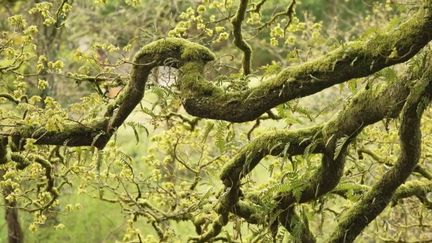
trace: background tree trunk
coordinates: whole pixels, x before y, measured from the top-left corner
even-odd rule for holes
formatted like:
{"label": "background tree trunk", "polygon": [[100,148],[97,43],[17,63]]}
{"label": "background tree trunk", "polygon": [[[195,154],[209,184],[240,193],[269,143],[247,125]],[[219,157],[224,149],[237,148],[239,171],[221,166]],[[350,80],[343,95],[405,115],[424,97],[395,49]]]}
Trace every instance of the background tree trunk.
{"label": "background tree trunk", "polygon": [[16,202],[14,201],[9,201],[5,198],[11,193],[11,188],[7,187],[3,192],[3,194],[5,205],[5,220],[7,224],[8,234],[8,242],[11,243],[20,243],[24,242],[24,237],[19,220],[18,214],[18,210],[16,206]]}

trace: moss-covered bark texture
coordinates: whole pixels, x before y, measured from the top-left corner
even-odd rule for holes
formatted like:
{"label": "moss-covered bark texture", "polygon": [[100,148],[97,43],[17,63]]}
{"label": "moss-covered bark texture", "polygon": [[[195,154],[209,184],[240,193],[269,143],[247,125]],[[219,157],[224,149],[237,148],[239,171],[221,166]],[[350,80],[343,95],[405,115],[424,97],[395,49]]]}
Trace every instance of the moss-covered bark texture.
{"label": "moss-covered bark texture", "polygon": [[[229,161],[220,176],[225,188],[215,208],[218,215],[211,227],[193,240],[200,242],[207,242],[218,236],[224,226],[228,223],[230,214],[234,214],[251,223],[270,223],[274,229],[280,224],[290,231],[298,225],[296,236],[299,242],[315,242],[314,237],[304,220],[295,214],[295,205],[315,200],[326,193],[333,192],[343,195],[343,189],[337,187],[343,173],[347,148],[355,137],[367,126],[387,118],[396,118],[401,113],[402,119],[400,130],[401,155],[394,165],[372,188],[359,188],[365,196],[341,218],[338,226],[328,242],[351,242],[386,206],[389,202],[409,194],[424,195],[424,184],[420,183],[416,186],[398,188],[416,167],[420,152],[421,139],[419,126],[422,112],[430,95],[431,70],[408,74],[405,79],[361,91],[347,103],[343,109],[330,121],[310,128],[294,131],[280,131],[259,137],[241,149],[236,157]],[[347,43],[323,56],[303,64],[285,68],[278,74],[255,87],[236,92],[229,92],[204,78],[205,65],[216,57],[208,48],[184,39],[165,38],[146,45],[135,56],[130,82],[115,102],[108,107],[104,116],[97,123],[82,125],[69,124],[62,132],[49,132],[30,127],[21,127],[11,132],[10,136],[18,144],[27,138],[37,138],[36,144],[50,144],[72,146],[93,146],[103,148],[111,136],[143,98],[146,82],[152,69],[169,63],[180,70],[178,81],[184,107],[188,113],[197,117],[237,122],[251,121],[278,105],[296,98],[308,96],[331,86],[356,78],[368,76],[386,67],[407,61],[419,52],[432,38],[432,0],[424,0],[423,5],[416,13],[396,28],[387,30],[368,39]],[[300,192],[289,191],[282,193],[275,198],[278,216],[271,223],[261,216],[258,205],[239,197],[248,193],[241,192],[241,180],[252,171],[265,156],[300,155],[309,147],[313,147],[310,153],[322,154],[321,163]],[[235,43],[244,53],[244,75],[250,72],[250,47],[241,36],[241,24],[248,1],[241,1],[238,11],[232,21],[236,30]]]}

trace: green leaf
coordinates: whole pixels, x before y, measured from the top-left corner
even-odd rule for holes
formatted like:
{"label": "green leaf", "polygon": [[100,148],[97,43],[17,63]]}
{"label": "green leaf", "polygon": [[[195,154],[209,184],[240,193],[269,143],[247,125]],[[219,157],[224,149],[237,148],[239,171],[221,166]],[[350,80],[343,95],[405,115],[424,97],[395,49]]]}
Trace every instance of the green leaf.
{"label": "green leaf", "polygon": [[349,139],[349,136],[345,136],[341,138],[339,138],[336,142],[336,146],[333,159],[336,160],[339,156],[342,151],[346,146],[347,143]]}

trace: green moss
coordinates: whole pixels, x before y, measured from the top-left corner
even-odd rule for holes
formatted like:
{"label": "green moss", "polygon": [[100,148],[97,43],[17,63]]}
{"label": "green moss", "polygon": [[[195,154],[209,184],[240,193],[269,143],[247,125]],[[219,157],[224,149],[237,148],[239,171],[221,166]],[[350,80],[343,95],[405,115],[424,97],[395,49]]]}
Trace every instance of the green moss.
{"label": "green moss", "polygon": [[200,60],[206,62],[211,61],[215,59],[215,55],[206,47],[196,43],[191,42],[185,39],[179,38],[165,38],[153,42],[143,47],[136,55],[135,60],[140,58],[145,55],[157,56],[162,59],[171,58],[177,58],[183,61],[187,61]]}
{"label": "green moss", "polygon": [[422,196],[432,191],[432,186],[431,188],[432,183],[428,180],[417,180],[415,181],[410,181],[406,183],[402,186],[398,188],[395,194],[393,199],[398,200],[398,199],[408,197],[414,195]]}
{"label": "green moss", "polygon": [[[311,143],[313,139],[319,139],[321,135],[319,132],[322,126],[317,126],[315,127],[306,128],[295,131],[271,132],[256,139],[241,150],[235,158],[223,168],[220,178],[227,185],[240,180],[256,167],[255,166],[261,161],[261,159],[268,155],[279,155],[286,149],[287,155],[292,153],[294,154],[298,152],[297,150],[303,151],[301,147]],[[285,147],[289,144],[289,147]]]}
{"label": "green moss", "polygon": [[[201,45],[191,42],[185,40],[186,41],[182,43],[181,58],[185,60],[201,60],[205,62],[211,61],[215,59],[215,56],[213,52],[212,52],[207,48]],[[179,40],[183,40],[184,39],[177,39]]]}
{"label": "green moss", "polygon": [[216,97],[221,94],[222,91],[215,86],[211,83],[204,79],[202,75],[204,68],[204,62],[200,61],[196,61],[194,62],[190,61],[183,65],[180,69],[181,74],[179,78],[180,84],[180,88],[186,96],[194,97],[209,96]]}

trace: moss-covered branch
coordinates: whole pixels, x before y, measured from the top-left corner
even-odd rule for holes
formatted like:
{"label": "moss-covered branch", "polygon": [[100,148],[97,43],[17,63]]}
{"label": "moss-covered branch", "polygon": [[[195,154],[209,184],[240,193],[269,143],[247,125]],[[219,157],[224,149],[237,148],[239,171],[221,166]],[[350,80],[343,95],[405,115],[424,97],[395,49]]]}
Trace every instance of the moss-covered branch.
{"label": "moss-covered branch", "polygon": [[420,155],[421,134],[420,127],[421,116],[427,104],[431,90],[429,83],[430,76],[430,70],[428,74],[412,88],[402,111],[402,119],[399,134],[401,151],[398,159],[392,169],[385,173],[382,177],[362,199],[347,212],[343,214],[336,229],[331,236],[328,242],[352,242],[359,233],[373,220],[381,213],[391,200],[394,193],[401,184],[403,184],[414,169],[418,162]]}
{"label": "moss-covered branch", "polygon": [[225,92],[204,79],[203,74],[204,66],[199,63],[189,63],[181,68],[181,73],[179,81],[182,86],[184,101],[184,106],[188,113],[199,117],[239,122],[254,120],[268,110],[278,105],[293,99],[306,96],[315,93],[333,85],[347,81],[351,79],[367,76],[386,67],[408,60],[427,44],[432,39],[432,14],[431,9],[432,1],[425,1],[424,6],[408,20],[396,28],[382,33],[377,33],[369,39],[346,43],[337,49],[317,59],[300,65],[288,67],[272,78],[265,81],[257,87],[237,92]]}
{"label": "moss-covered branch", "polygon": [[67,123],[61,131],[48,131],[39,127],[20,126],[16,129],[5,135],[12,136],[16,144],[23,144],[26,138],[32,138],[36,139],[35,144],[75,146],[94,146],[102,149],[116,130],[126,119],[132,111],[140,102],[144,94],[144,88],[151,70],[156,67],[166,65],[166,60],[176,60],[171,65],[177,67],[186,63],[198,60],[204,64],[209,61],[214,59],[213,54],[206,48],[183,39],[171,38],[169,39],[163,39],[145,46],[136,55],[134,59],[134,64],[131,75],[131,80],[126,87],[113,104],[108,106],[104,117],[90,124]]}
{"label": "moss-covered branch", "polygon": [[398,188],[394,194],[392,198],[392,202],[396,204],[398,200],[414,196],[418,198],[425,206],[431,210],[432,210],[432,206],[431,208],[432,202],[428,199],[427,198],[427,194],[431,192],[432,192],[432,181],[428,180],[413,180],[415,181],[411,181],[407,182]]}
{"label": "moss-covered branch", "polygon": [[300,65],[288,67],[274,77],[267,80],[257,87],[235,92],[227,92],[204,79],[203,73],[206,63],[214,59],[214,54],[207,48],[184,39],[172,38],[161,39],[145,46],[135,56],[133,68],[131,72],[131,80],[115,102],[109,106],[104,117],[100,118],[100,122],[89,124],[84,128],[79,124],[67,124],[65,130],[56,132],[43,130],[37,127],[21,127],[5,135],[13,135],[16,141],[27,138],[37,138],[39,144],[46,144],[76,146],[88,146],[92,145],[103,148],[113,133],[125,120],[142,99],[146,82],[152,69],[158,66],[170,65],[180,69],[179,81],[183,104],[187,112],[198,117],[240,122],[253,120],[273,107],[293,99],[313,94],[333,85],[347,81],[353,78],[364,77],[389,66],[408,60],[426,45],[432,39],[432,0],[427,0],[416,14],[396,28],[383,33],[378,33],[369,39],[346,43],[337,49],[317,59]]}
{"label": "moss-covered branch", "polygon": [[[409,181],[400,186],[394,193],[391,200],[395,204],[400,200],[406,198],[412,197],[414,196],[420,198],[420,199],[426,197],[427,193],[432,192],[432,181],[423,179],[421,180],[417,180]],[[337,195],[347,199],[350,195],[358,195],[360,196],[365,194],[371,190],[371,187],[364,185],[360,184],[348,183],[344,183],[338,185],[335,189],[330,192]],[[429,207],[429,204],[425,205]]]}
{"label": "moss-covered branch", "polygon": [[361,131],[366,126],[375,123],[385,118],[395,118],[400,111],[409,91],[409,80],[403,79],[400,81],[371,89],[364,90],[358,93],[341,112],[326,124],[295,131],[283,131],[266,134],[256,139],[240,150],[238,154],[231,162],[227,164],[222,173],[221,178],[225,185],[229,187],[236,181],[240,180],[250,172],[264,157],[269,155],[282,156],[303,154],[305,149],[313,143],[314,149],[309,152],[316,153],[320,153],[324,152],[326,142],[331,138],[335,139],[349,136]]}
{"label": "moss-covered branch", "polygon": [[20,149],[25,143],[25,139],[30,138],[36,139],[35,144],[42,145],[60,145],[73,147],[74,146],[94,146],[100,148],[104,147],[112,135],[112,132],[108,132],[106,129],[107,119],[89,124],[66,123],[61,131],[47,131],[46,129],[38,127],[32,127],[22,126],[11,132],[9,135]]}
{"label": "moss-covered branch", "polygon": [[[281,213],[280,222],[289,229],[293,219],[284,211],[289,211],[292,205],[297,202],[304,202],[315,199],[334,188],[339,181],[343,171],[345,158],[345,150],[351,140],[365,127],[386,118],[393,118],[398,115],[409,92],[410,79],[402,79],[396,82],[364,90],[358,93],[335,117],[325,124],[305,129],[294,131],[284,131],[267,134],[256,139],[243,148],[233,160],[227,164],[221,175],[221,179],[226,187],[227,193],[223,195],[221,201],[229,202],[218,207],[218,212],[225,215],[239,209],[238,201],[241,181],[267,155],[282,156],[302,155],[309,145],[311,153],[323,153],[322,164],[317,170],[307,181],[309,181],[296,197],[290,191],[279,196],[276,200],[279,204],[278,208]],[[215,220],[213,229],[217,229],[220,233],[223,221]],[[336,143],[340,143],[344,141],[337,155],[335,153]],[[211,235],[216,235],[217,231],[212,230]]]}

